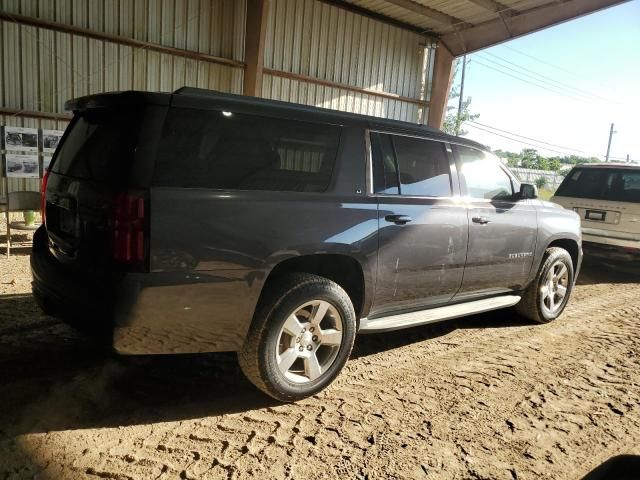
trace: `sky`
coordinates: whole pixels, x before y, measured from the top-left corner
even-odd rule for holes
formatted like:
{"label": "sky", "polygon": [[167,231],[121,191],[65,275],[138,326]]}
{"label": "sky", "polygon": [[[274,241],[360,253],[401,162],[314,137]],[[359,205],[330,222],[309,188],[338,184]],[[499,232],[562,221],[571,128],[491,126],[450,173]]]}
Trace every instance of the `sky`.
{"label": "sky", "polygon": [[[615,124],[610,156],[622,160],[629,154],[631,159],[640,161],[640,0],[626,3],[468,55],[464,92],[464,98],[471,97],[471,112],[481,114],[474,124],[465,124],[466,136],[493,148],[518,152],[525,148],[535,148],[545,156],[570,154],[605,157],[611,122]],[[515,137],[519,142],[502,137],[514,138],[514,134],[530,138]],[[461,67],[453,82],[459,83]],[[458,106],[456,99],[449,104]]]}

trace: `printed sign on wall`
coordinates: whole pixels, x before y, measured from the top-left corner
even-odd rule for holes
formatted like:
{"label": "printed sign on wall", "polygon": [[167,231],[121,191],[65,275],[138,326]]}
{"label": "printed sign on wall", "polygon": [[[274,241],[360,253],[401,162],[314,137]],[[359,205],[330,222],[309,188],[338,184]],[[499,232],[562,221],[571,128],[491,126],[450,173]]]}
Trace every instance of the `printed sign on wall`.
{"label": "printed sign on wall", "polygon": [[4,128],[5,136],[5,147],[7,151],[19,151],[38,152],[38,129],[28,128],[7,126]]}
{"label": "printed sign on wall", "polygon": [[48,153],[53,153],[55,150],[64,132],[59,130],[50,130],[42,129],[43,143],[43,152]]}
{"label": "printed sign on wall", "polygon": [[10,154],[6,154],[5,158],[6,168],[6,174],[8,178],[39,178],[40,176],[38,159],[38,155]]}

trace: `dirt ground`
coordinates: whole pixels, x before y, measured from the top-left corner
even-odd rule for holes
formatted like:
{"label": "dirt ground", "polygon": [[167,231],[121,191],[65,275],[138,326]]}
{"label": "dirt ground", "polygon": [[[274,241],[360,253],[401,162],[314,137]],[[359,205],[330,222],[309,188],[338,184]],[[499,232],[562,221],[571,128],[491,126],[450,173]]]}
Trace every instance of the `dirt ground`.
{"label": "dirt ground", "polygon": [[29,237],[15,237],[20,245],[8,261],[4,255],[4,236],[0,240],[0,479],[27,478],[56,479],[286,478],[307,479],[342,478],[489,479],[580,478],[609,458],[624,453],[640,455],[640,277],[622,271],[623,266],[605,266],[588,260],[566,315],[549,325],[529,325],[507,311],[393,333],[359,337],[352,358],[343,373],[327,391],[297,404],[278,404],[258,392],[241,375],[233,354],[121,359],[88,341],[53,318],[41,315],[30,296],[28,267]]}

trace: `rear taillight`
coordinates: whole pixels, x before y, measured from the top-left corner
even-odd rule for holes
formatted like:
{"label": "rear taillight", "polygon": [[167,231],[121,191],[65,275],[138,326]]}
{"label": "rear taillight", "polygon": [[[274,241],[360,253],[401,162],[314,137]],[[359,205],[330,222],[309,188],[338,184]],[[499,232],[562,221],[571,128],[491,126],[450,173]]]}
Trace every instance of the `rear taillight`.
{"label": "rear taillight", "polygon": [[41,204],[40,204],[42,223],[46,226],[46,191],[49,175],[49,170],[45,170],[42,180],[41,189]]}
{"label": "rear taillight", "polygon": [[114,199],[111,220],[111,247],[112,259],[117,262],[137,266],[144,266],[146,258],[146,237],[148,208],[145,194],[137,192],[124,192],[116,195]]}

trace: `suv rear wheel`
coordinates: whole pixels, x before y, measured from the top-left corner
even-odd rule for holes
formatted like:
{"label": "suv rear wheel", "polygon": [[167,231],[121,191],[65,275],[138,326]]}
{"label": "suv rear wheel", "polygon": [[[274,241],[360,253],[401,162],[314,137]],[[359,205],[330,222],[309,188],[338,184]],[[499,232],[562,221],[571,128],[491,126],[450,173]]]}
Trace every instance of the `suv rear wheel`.
{"label": "suv rear wheel", "polygon": [[566,250],[558,247],[551,247],[546,250],[545,256],[537,277],[524,291],[522,300],[516,306],[516,310],[522,315],[538,323],[548,323],[561,315],[569,299],[573,287],[574,273],[572,258]]}
{"label": "suv rear wheel", "polygon": [[238,354],[239,363],[247,378],[265,393],[281,401],[295,401],[314,394],[323,389],[333,381],[349,358],[356,334],[356,320],[353,306],[348,295],[337,283],[323,277],[307,274],[291,274],[280,279],[269,288],[262,300],[242,349]]}

